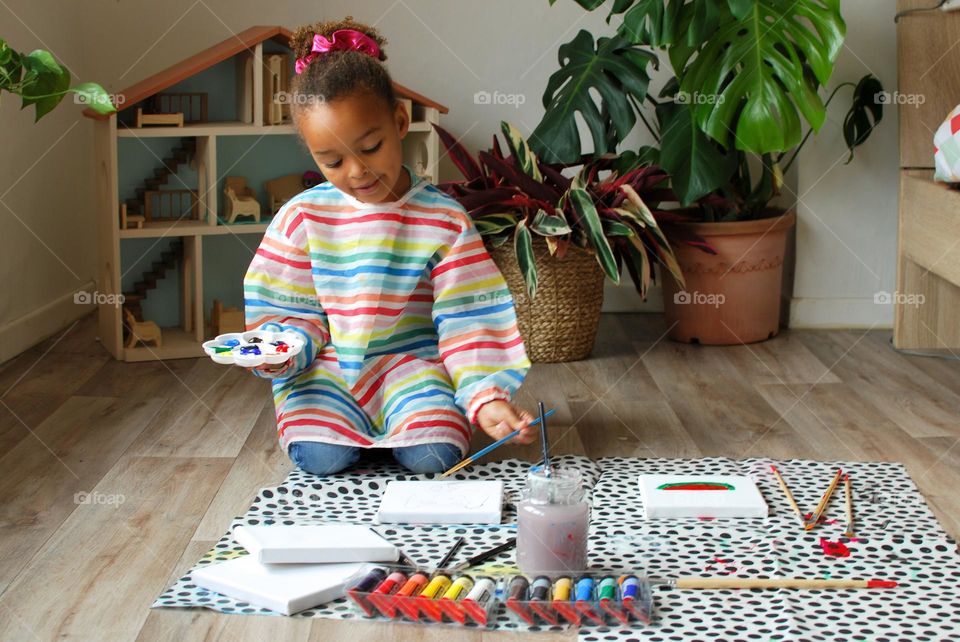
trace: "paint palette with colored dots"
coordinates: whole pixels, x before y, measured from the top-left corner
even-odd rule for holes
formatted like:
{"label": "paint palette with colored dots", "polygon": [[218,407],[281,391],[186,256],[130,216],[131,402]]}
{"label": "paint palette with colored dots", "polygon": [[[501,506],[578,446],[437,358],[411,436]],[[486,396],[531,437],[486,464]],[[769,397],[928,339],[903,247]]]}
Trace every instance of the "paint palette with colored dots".
{"label": "paint palette with colored dots", "polygon": [[221,364],[234,364],[245,367],[255,367],[265,364],[281,364],[298,354],[304,347],[303,337],[292,331],[275,332],[255,330],[242,333],[231,333],[219,335],[214,339],[203,343],[204,352],[214,361]]}

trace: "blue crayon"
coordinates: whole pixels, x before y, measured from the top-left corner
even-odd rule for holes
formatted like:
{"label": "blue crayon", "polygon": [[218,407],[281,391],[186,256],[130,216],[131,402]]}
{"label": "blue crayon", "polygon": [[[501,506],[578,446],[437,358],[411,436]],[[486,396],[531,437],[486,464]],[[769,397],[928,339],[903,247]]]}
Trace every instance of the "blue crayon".
{"label": "blue crayon", "polygon": [[593,594],[593,590],[595,582],[591,577],[583,577],[576,582],[575,599],[578,602],[592,600]]}
{"label": "blue crayon", "polygon": [[635,599],[638,597],[640,582],[638,578],[632,574],[628,576],[623,576],[619,578],[622,600],[630,600]]}

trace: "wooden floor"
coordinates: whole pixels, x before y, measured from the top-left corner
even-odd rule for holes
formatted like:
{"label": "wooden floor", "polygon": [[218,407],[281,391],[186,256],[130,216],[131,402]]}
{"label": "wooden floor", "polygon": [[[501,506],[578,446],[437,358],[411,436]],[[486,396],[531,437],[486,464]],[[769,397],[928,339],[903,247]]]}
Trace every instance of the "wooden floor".
{"label": "wooden floor", "polygon": [[[258,488],[280,482],[292,466],[278,450],[269,384],[240,370],[199,360],[128,364],[112,361],[95,340],[96,327],[92,316],[0,368],[0,640],[98,639],[403,640],[515,639],[492,633],[461,635],[446,628],[218,614],[207,610],[148,610],[153,599],[206,552],[235,516],[243,514]],[[582,363],[534,365],[519,394],[519,402],[534,411],[538,398],[558,411],[551,421],[554,452],[598,456],[669,457],[719,456],[903,461],[948,532],[960,536],[960,422],[960,362],[902,356],[891,349],[888,331],[794,331],[759,345],[712,349],[665,341],[663,319],[657,315],[604,315],[594,355]],[[495,456],[536,459],[536,446],[502,448]]]}

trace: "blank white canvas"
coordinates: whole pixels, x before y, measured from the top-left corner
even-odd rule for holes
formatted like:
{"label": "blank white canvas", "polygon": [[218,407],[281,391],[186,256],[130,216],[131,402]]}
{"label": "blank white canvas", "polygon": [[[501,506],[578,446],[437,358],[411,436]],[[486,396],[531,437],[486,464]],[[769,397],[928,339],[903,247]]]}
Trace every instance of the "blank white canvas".
{"label": "blank white canvas", "polygon": [[500,480],[466,481],[393,481],[388,483],[381,502],[378,518],[381,523],[468,523],[499,524],[501,520],[503,484]]}
{"label": "blank white canvas", "polygon": [[[646,518],[708,517],[731,518],[767,517],[768,507],[754,481],[745,476],[645,474],[639,477],[639,480]],[[658,488],[662,484],[712,482],[731,484],[735,490],[662,490]]]}
{"label": "blank white canvas", "polygon": [[288,615],[343,597],[346,593],[346,583],[352,576],[360,574],[368,565],[360,563],[332,564],[261,564],[250,554],[238,558],[205,566],[194,571],[191,576],[196,585],[235,599],[266,608]]}
{"label": "blank white canvas", "polygon": [[320,525],[239,525],[233,529],[233,538],[261,563],[333,563],[356,562],[393,562],[399,558],[398,548],[366,526],[350,524],[326,524]]}

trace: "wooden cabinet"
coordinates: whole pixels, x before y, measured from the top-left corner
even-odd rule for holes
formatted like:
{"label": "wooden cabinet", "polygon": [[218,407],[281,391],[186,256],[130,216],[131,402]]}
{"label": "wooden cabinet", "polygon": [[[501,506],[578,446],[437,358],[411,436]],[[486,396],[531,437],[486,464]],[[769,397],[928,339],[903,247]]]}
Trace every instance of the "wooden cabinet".
{"label": "wooden cabinet", "polygon": [[[935,10],[907,14],[898,21],[897,33],[899,85],[886,108],[898,108],[900,129],[900,194],[897,290],[895,294],[894,344],[897,348],[954,351],[960,348],[960,191],[933,181],[934,154],[933,135],[947,115],[960,101],[960,13]],[[899,0],[898,10],[929,7],[932,3],[925,0]]]}

